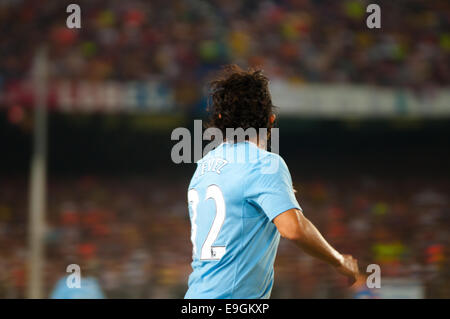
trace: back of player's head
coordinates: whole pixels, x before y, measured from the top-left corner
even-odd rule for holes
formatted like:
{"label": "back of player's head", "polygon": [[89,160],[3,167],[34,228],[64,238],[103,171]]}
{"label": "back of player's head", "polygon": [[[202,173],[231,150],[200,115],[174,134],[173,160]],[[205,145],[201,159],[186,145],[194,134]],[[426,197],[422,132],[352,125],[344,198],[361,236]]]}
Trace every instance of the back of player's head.
{"label": "back of player's head", "polygon": [[271,97],[268,86],[269,80],[260,70],[251,69],[245,70],[236,65],[226,65],[217,77],[210,83],[211,93],[211,103],[208,109],[210,113],[210,120],[208,126],[218,128],[225,134],[226,128],[242,128],[245,130],[249,128],[254,128],[257,130],[260,128],[271,128],[272,124],[270,119],[273,111],[273,107]]}

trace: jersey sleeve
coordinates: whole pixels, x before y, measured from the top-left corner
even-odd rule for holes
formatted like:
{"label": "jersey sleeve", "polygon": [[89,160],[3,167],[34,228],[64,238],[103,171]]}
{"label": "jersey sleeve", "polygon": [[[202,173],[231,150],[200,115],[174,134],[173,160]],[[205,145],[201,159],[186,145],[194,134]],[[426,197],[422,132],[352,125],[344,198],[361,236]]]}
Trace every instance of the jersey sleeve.
{"label": "jersey sleeve", "polygon": [[[271,221],[280,214],[290,209],[297,209],[302,210],[296,199],[294,192],[291,176],[287,166],[283,159],[277,154],[271,153],[263,159],[251,169],[246,187],[246,198],[250,203],[259,207]],[[267,169],[268,165],[273,168]]]}

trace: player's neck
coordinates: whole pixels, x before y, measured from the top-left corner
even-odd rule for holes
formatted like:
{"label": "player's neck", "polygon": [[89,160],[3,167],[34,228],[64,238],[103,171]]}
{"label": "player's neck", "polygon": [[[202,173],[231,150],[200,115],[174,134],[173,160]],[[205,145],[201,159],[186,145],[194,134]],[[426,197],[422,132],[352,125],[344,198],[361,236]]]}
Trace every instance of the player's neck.
{"label": "player's neck", "polygon": [[[259,139],[257,135],[256,137],[249,137],[249,139],[245,141],[248,142],[249,142],[257,146],[257,147],[265,150],[266,148],[267,143],[266,142],[264,139]],[[224,143],[229,143],[227,139],[226,140],[225,138]]]}
{"label": "player's neck", "polygon": [[258,148],[265,149],[265,143],[266,145],[265,141],[259,139],[257,135],[256,137],[252,138],[249,138],[248,142],[255,144]]}

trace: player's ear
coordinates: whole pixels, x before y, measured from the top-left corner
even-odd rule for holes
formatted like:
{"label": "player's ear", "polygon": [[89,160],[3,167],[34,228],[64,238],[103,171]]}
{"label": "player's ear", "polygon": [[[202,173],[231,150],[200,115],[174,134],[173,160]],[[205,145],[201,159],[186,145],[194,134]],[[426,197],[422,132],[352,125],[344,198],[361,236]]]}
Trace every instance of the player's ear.
{"label": "player's ear", "polygon": [[270,117],[269,122],[270,120],[270,124],[273,124],[276,118],[276,115],[274,114],[273,113]]}
{"label": "player's ear", "polygon": [[222,117],[221,113],[219,113],[218,116],[219,119],[223,118]]}

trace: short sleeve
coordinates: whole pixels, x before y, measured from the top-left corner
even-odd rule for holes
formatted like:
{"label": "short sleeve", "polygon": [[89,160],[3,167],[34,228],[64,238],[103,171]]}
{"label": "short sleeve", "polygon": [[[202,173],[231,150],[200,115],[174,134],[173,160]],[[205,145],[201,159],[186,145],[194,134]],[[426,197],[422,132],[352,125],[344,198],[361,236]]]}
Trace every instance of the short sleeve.
{"label": "short sleeve", "polygon": [[295,208],[301,210],[301,208],[297,201],[295,196],[290,173],[286,164],[282,158],[278,155],[273,153],[268,153],[258,164],[252,167],[246,186],[246,198],[250,203],[259,207],[266,214],[270,221],[280,214],[288,210]]}

